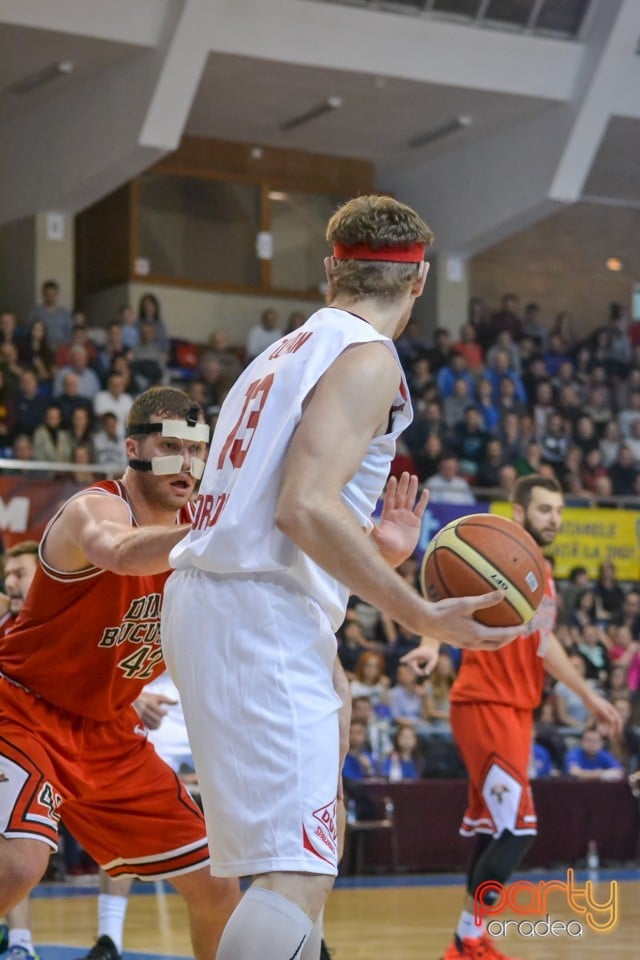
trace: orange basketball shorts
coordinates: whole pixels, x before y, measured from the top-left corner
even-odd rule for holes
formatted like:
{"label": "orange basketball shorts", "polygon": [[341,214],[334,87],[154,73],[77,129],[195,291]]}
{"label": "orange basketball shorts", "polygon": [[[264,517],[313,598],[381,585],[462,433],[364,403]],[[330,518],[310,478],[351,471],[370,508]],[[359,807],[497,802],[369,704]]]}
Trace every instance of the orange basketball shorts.
{"label": "orange basketball shorts", "polygon": [[76,839],[112,877],[130,873],[143,879],[160,879],[192,871],[210,863],[203,815],[175,773],[155,752],[133,706],[107,722],[97,722],[58,710],[15,684],[0,677],[0,832],[7,838],[39,839],[57,850],[59,822],[61,818]]}
{"label": "orange basketball shorts", "polygon": [[454,737],[469,776],[468,804],[459,832],[466,837],[485,832],[497,837],[506,829],[515,834],[536,834],[537,820],[528,777],[532,744],[532,711],[528,709],[517,709],[504,704],[488,702],[458,702],[451,705],[450,719]]}

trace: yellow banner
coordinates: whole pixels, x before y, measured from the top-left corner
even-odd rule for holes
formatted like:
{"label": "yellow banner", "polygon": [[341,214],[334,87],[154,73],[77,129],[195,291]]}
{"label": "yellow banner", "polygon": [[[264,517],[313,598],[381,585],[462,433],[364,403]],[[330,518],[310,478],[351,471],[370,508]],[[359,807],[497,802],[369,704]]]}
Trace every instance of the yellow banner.
{"label": "yellow banner", "polygon": [[[636,581],[640,579],[640,512],[605,508],[576,508],[566,507],[563,512],[563,528],[552,547],[544,552],[552,559],[556,579],[567,579],[573,567],[585,567],[591,579],[597,579],[601,563],[611,560],[615,565],[617,579],[624,581]],[[511,518],[511,505],[504,502],[491,502],[490,512]]]}

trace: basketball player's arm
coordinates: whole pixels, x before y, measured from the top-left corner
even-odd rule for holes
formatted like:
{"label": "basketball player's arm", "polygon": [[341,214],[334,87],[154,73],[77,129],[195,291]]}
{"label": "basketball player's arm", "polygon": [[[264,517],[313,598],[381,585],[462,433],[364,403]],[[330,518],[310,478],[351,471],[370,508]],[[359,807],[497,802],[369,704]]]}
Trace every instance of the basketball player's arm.
{"label": "basketball player's arm", "polygon": [[168,553],[190,528],[189,525],[155,525],[132,527],[128,508],[124,502],[115,497],[99,494],[88,494],[71,501],[49,530],[43,549],[45,561],[58,570],[67,571],[80,570],[90,565],[122,575],[149,575],[169,570]]}
{"label": "basketball player's arm", "polygon": [[384,557],[392,566],[396,567],[413,554],[419,540],[422,518],[428,502],[429,492],[425,487],[418,499],[418,479],[416,475],[411,475],[407,472],[403,472],[400,478],[390,477],[387,484],[380,521],[372,530],[371,537]]}
{"label": "basketball player's arm", "polygon": [[133,704],[145,726],[150,730],[157,730],[161,725],[163,720],[166,715],[168,706],[175,705],[179,702],[163,695],[143,690]]}
{"label": "basketball player's arm", "polygon": [[554,634],[549,634],[544,659],[544,665],[547,672],[555,679],[562,682],[570,689],[580,697],[587,708],[598,720],[606,724],[613,732],[620,732],[622,728],[622,718],[613,705],[595,692],[585,680],[574,668],[560,642]]}
{"label": "basketball player's arm", "polygon": [[440,642],[427,637],[422,637],[419,646],[410,651],[401,658],[400,662],[408,664],[417,675],[422,676],[428,676],[435,667],[437,663],[440,649]]}
{"label": "basketball player's arm", "polygon": [[557,722],[560,726],[582,729],[583,723],[572,717],[568,711],[566,702],[563,696],[559,695],[555,689],[551,692],[552,701],[554,705]]}
{"label": "basketball player's arm", "polygon": [[435,604],[425,600],[390,567],[343,501],[342,489],[358,470],[373,437],[385,431],[389,411],[397,393],[400,375],[396,360],[383,343],[367,343],[351,347],[338,357],[318,383],[308,400],[286,455],[276,513],[276,526],[318,564],[362,599],[380,609],[413,632],[454,645],[494,649],[513,639],[517,631],[511,628],[489,628],[471,619],[476,609],[498,603],[504,594],[498,591],[471,598],[448,599]]}

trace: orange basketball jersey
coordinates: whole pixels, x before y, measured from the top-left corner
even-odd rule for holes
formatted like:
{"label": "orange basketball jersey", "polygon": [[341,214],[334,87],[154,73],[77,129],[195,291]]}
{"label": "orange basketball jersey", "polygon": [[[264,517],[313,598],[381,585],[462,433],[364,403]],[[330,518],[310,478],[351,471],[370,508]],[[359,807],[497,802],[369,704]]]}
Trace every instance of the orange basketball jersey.
{"label": "orange basketball jersey", "polygon": [[[160,619],[163,587],[170,571],[151,576],[122,576],[93,566],[71,573],[58,571],[49,566],[42,557],[24,606],[13,627],[0,638],[0,670],[9,679],[18,683],[59,709],[100,721],[108,721],[123,707],[132,703],[147,683],[164,670],[160,637]],[[120,481],[101,481],[84,490],[97,491],[126,500],[125,488]],[[190,523],[194,517],[188,504],[177,517],[177,522]],[[49,528],[60,514],[60,510],[43,535],[43,544]]]}
{"label": "orange basketball jersey", "polygon": [[461,668],[452,688],[450,698],[452,702],[485,702],[504,703],[519,709],[535,709],[541,702],[544,679],[544,668],[543,661],[549,636],[555,628],[557,608],[555,586],[550,566],[547,562],[545,592],[539,608],[524,632],[508,645],[494,652],[467,650],[463,652]]}

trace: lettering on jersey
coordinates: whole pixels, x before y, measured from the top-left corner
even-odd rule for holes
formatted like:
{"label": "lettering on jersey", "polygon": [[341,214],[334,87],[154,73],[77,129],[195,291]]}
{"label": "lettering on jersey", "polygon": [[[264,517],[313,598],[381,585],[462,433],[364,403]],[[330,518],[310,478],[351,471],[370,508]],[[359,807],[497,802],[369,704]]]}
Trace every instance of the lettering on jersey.
{"label": "lettering on jersey", "polygon": [[227,437],[220,453],[217,464],[218,471],[223,468],[227,455],[233,468],[240,468],[244,462],[257,428],[259,419],[274,381],[275,374],[271,373],[261,380],[257,380],[251,383],[246,393],[240,414],[235,425]]}
{"label": "lettering on jersey", "polygon": [[147,680],[152,678],[155,668],[162,660],[163,656],[161,647],[159,645],[159,624],[158,627],[156,646],[151,646],[147,644],[137,648],[129,655],[121,660],[117,665],[122,671],[127,679]]}
{"label": "lettering on jersey", "polygon": [[192,525],[195,530],[202,530],[214,526],[217,522],[229,498],[229,494],[224,493],[220,494],[202,494],[197,497],[195,508],[195,514]]}
{"label": "lettering on jersey", "polygon": [[312,330],[311,331],[301,332],[295,335],[288,337],[280,342],[275,350],[268,357],[269,360],[277,358],[281,356],[295,353],[313,334]]}
{"label": "lettering on jersey", "polygon": [[57,808],[61,805],[62,799],[60,795],[54,792],[53,788],[49,782],[45,782],[38,795],[38,803],[46,809],[48,818],[56,822],[60,820],[60,816],[57,812]]}
{"label": "lettering on jersey", "polygon": [[320,823],[316,827],[314,833],[317,838],[333,852],[337,846],[336,805],[336,801],[333,801],[323,807],[313,811],[313,817]]}
{"label": "lettering on jersey", "polygon": [[155,644],[160,644],[160,621],[162,596],[159,592],[132,599],[132,601],[119,626],[106,627],[98,644],[99,647],[109,647],[118,646],[125,642]]}
{"label": "lettering on jersey", "polygon": [[142,679],[151,678],[154,668],[162,659],[160,623],[162,596],[159,592],[132,599],[127,611],[119,625],[105,628],[97,646],[104,648],[111,648],[126,644],[136,645],[133,652],[126,655],[117,665],[128,679],[133,678]]}

